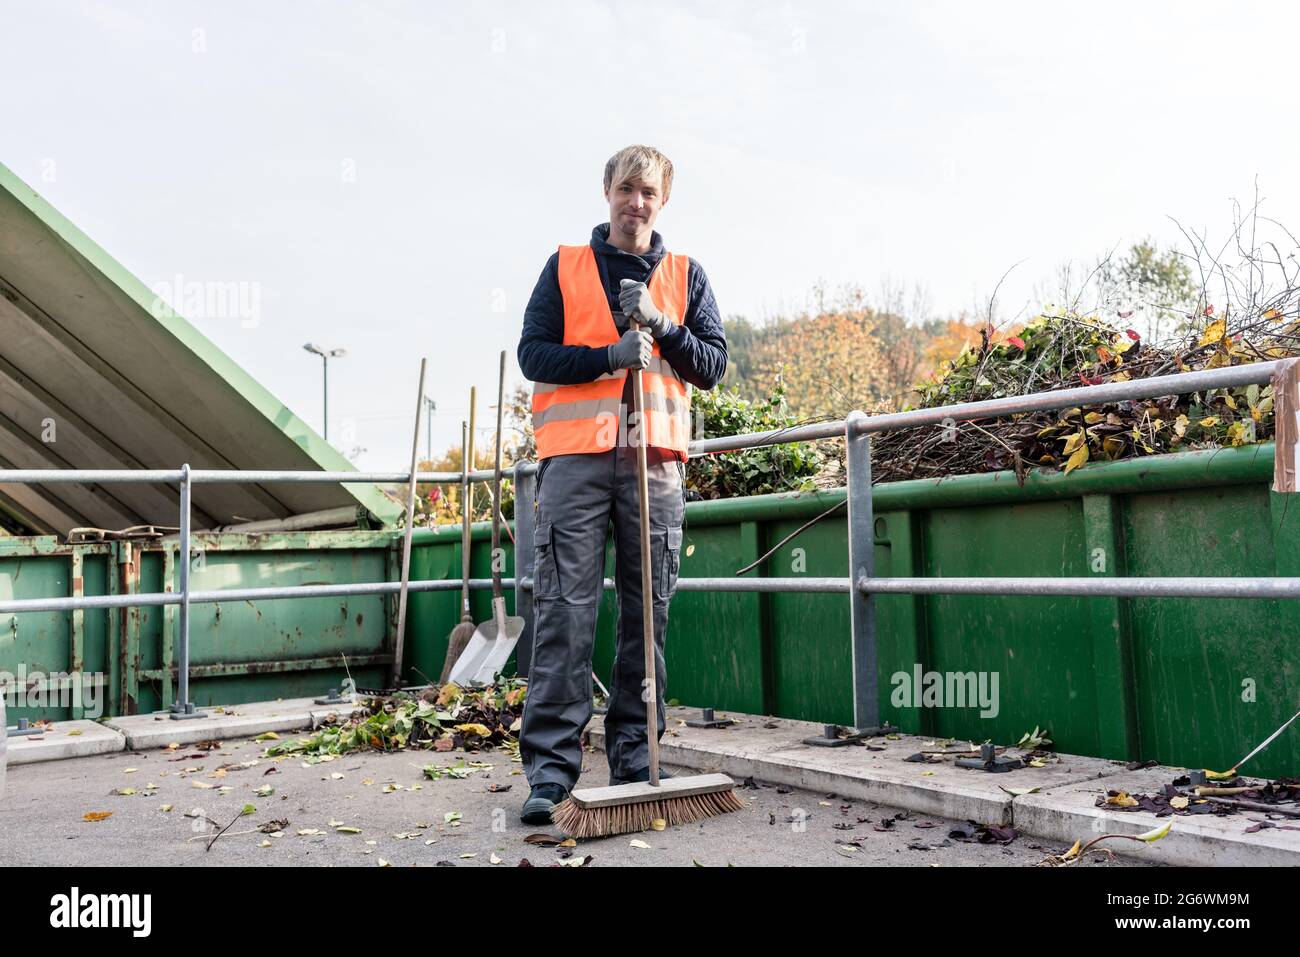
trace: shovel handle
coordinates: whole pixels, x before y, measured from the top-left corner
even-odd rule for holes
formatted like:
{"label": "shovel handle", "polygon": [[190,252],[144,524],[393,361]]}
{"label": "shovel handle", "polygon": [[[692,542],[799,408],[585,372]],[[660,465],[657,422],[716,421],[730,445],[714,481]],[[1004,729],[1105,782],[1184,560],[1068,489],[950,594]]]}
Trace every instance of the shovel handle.
{"label": "shovel handle", "polygon": [[[500,354],[494,472],[492,506],[492,559],[493,603],[503,602],[503,594],[500,555],[502,450],[504,395],[504,381],[506,366],[506,353],[503,349]],[[498,632],[504,636],[503,626]]]}

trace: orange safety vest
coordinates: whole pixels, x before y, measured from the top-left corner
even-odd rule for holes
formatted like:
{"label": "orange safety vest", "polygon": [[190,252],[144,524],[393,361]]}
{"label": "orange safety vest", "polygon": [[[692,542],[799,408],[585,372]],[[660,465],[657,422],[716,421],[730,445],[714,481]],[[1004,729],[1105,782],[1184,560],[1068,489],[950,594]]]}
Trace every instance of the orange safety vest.
{"label": "orange safety vest", "polygon": [[[538,459],[564,454],[604,452],[621,442],[635,446],[640,441],[622,429],[621,401],[628,369],[619,369],[584,384],[535,383],[531,407]],[[615,344],[620,337],[607,300],[592,246],[559,246],[558,281],[564,304],[564,344],[597,348]],[[690,438],[689,393],[687,386],[661,354],[655,342],[649,367],[642,373],[647,445],[672,450],[685,462]],[[689,256],[667,253],[655,269],[647,287],[654,303],[677,324],[683,323],[688,297]]]}

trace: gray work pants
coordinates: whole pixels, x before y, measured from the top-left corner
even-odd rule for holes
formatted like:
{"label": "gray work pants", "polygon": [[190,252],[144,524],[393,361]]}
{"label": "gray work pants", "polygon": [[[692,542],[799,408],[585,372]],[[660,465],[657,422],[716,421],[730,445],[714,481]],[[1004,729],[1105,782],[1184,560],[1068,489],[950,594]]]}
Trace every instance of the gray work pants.
{"label": "gray work pants", "polygon": [[[520,750],[529,784],[558,783],[571,790],[578,780],[582,765],[581,734],[592,714],[592,659],[598,607],[602,594],[607,533],[612,523],[616,558],[617,627],[615,655],[605,727],[607,754],[612,775],[623,779],[648,766],[647,715],[641,689],[645,675],[641,587],[641,552],[635,447],[620,446],[605,452],[554,456],[542,460],[538,474],[533,649],[520,736]],[[651,448],[647,452],[658,706],[658,737],[664,733],[665,666],[663,653],[669,602],[678,581],[684,510],[684,465],[667,451]]]}

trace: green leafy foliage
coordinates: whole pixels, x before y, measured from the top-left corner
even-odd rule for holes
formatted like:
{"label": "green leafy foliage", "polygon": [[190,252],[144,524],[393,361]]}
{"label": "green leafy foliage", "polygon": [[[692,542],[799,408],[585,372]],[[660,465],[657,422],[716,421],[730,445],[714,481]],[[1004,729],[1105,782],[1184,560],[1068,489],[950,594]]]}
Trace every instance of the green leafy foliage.
{"label": "green leafy foliage", "polygon": [[473,750],[501,747],[510,750],[517,749],[517,722],[521,717],[527,686],[516,679],[499,679],[495,685],[482,689],[463,689],[451,683],[414,698],[409,696],[369,699],[367,710],[306,737],[268,747],[266,756],[301,755],[310,763],[361,750],[387,751],[426,749],[438,751]]}
{"label": "green leafy foliage", "polygon": [[[813,488],[813,478],[822,464],[822,453],[812,443],[796,443],[747,450],[723,455],[710,455],[692,459],[687,466],[687,489],[696,497],[707,500]],[[744,398],[736,387],[693,393],[692,404],[697,439],[789,428],[803,423],[787,410],[784,383],[779,379],[766,400],[754,401]]]}

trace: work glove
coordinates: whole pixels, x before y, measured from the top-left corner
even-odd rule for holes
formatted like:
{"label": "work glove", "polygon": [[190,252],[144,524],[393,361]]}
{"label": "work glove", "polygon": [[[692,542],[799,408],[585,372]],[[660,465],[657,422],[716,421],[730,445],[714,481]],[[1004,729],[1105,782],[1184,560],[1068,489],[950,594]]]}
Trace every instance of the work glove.
{"label": "work glove", "polygon": [[610,373],[621,368],[638,369],[645,370],[649,365],[652,353],[653,341],[649,332],[644,329],[630,329],[613,345],[607,347],[609,369]]}
{"label": "work glove", "polygon": [[619,297],[622,310],[625,314],[647,326],[655,339],[661,338],[673,328],[672,319],[656,306],[645,283],[627,279],[622,279]]}

